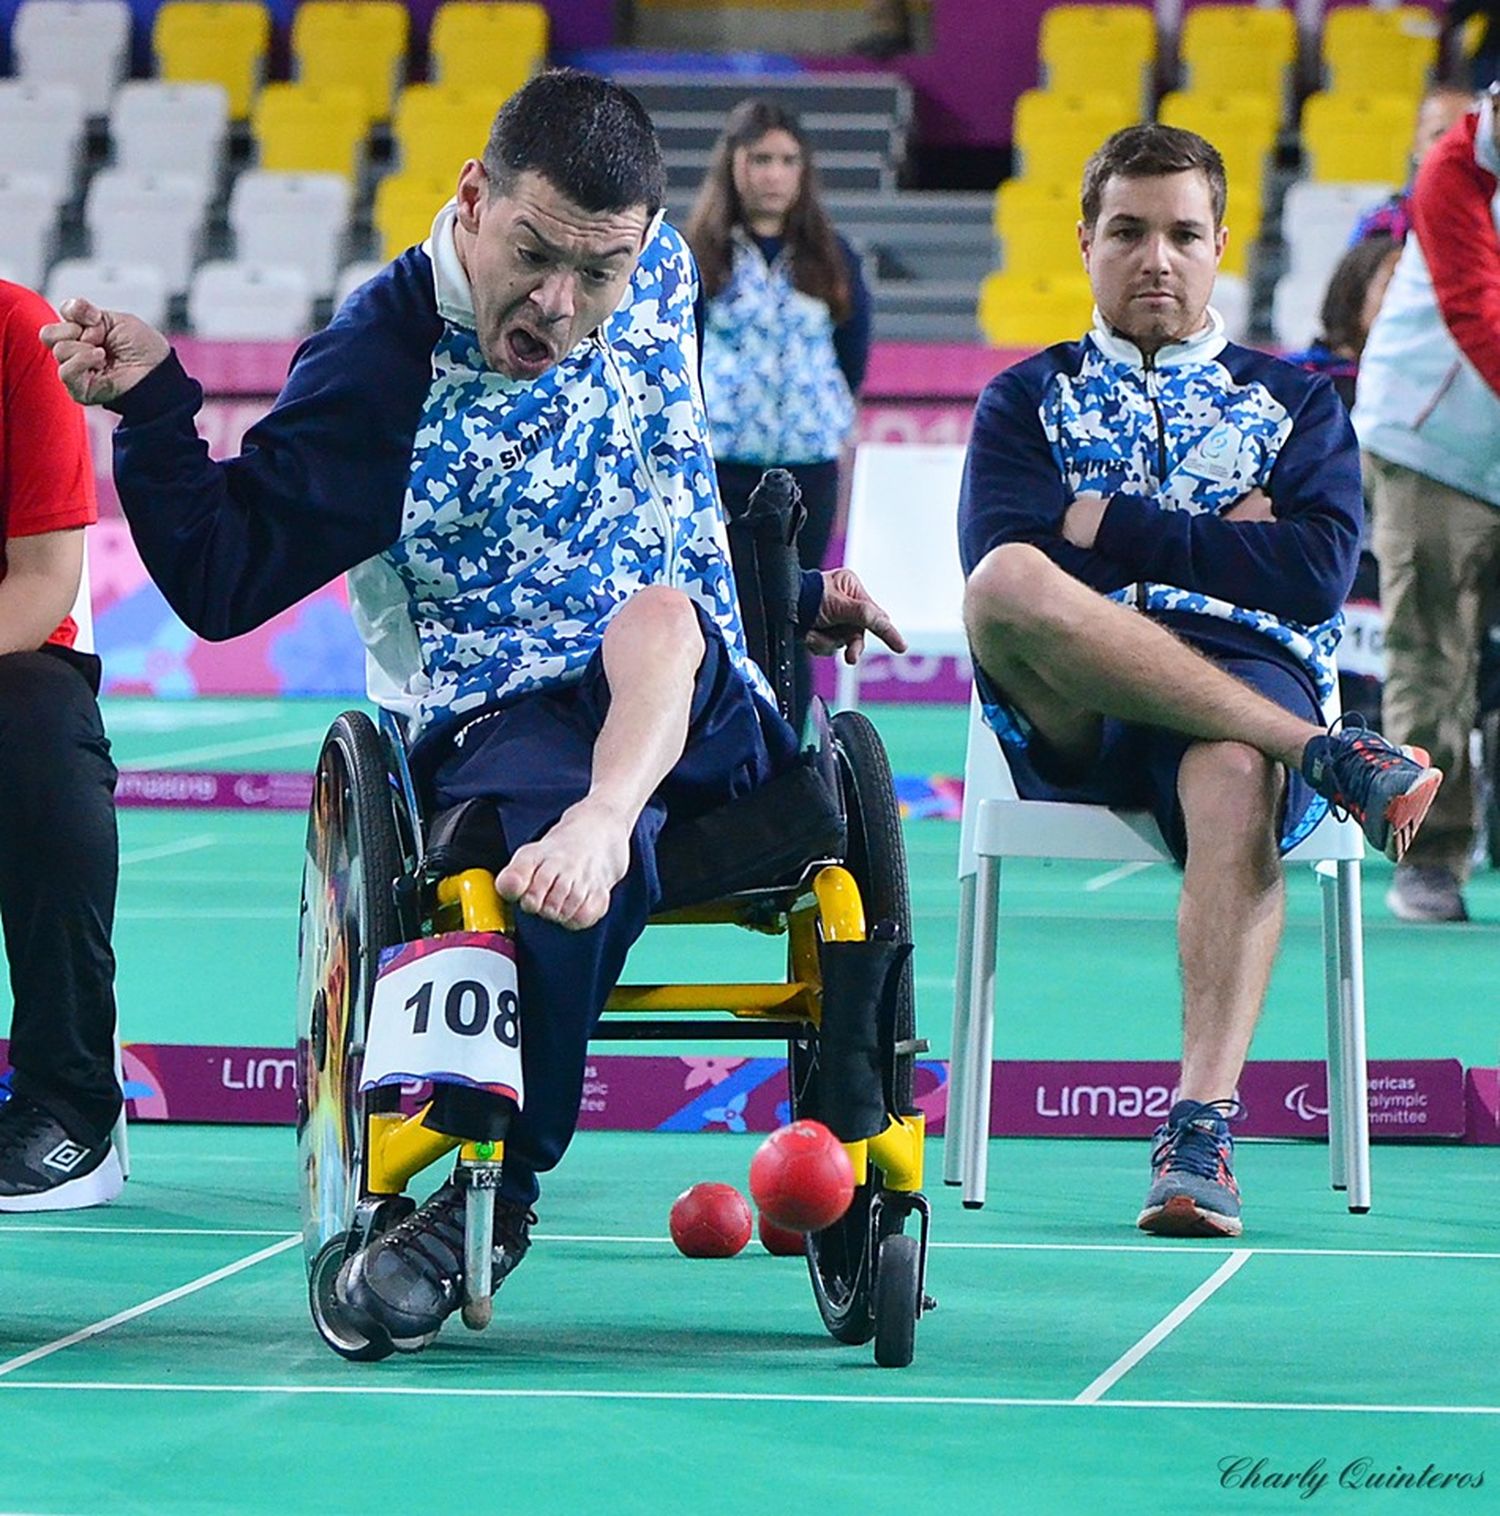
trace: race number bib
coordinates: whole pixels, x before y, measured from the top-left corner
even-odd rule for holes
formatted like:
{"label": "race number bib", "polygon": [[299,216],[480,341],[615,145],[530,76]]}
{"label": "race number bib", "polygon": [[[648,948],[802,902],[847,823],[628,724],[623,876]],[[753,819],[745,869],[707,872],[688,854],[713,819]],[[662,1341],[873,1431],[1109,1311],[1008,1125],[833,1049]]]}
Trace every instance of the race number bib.
{"label": "race number bib", "polygon": [[384,950],[375,984],[362,1072],[362,1092],[388,1084],[429,1081],[475,1087],[512,1098],[519,1108],[524,1102],[515,952],[511,939],[499,933],[453,932]]}
{"label": "race number bib", "polygon": [[1350,600],[1344,607],[1345,624],[1337,653],[1339,672],[1384,680],[1386,672],[1382,608],[1370,602]]}

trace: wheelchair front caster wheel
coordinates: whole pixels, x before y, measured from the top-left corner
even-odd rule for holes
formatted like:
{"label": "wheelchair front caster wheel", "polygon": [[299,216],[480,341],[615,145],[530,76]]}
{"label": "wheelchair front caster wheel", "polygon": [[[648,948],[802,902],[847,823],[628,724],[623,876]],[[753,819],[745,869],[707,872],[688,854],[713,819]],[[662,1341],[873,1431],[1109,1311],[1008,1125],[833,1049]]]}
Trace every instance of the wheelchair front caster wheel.
{"label": "wheelchair front caster wheel", "polygon": [[883,1367],[899,1368],[908,1366],[913,1360],[916,1322],[920,1305],[920,1248],[917,1238],[894,1234],[883,1239],[880,1245],[874,1283],[873,1306],[875,1320],[874,1353],[876,1363]]}
{"label": "wheelchair front caster wheel", "polygon": [[481,1331],[489,1327],[493,1314],[493,1296],[480,1299],[465,1300],[462,1309],[462,1319],[465,1326],[474,1331]]}
{"label": "wheelchair front caster wheel", "polygon": [[318,1253],[309,1269],[309,1304],[316,1329],[326,1344],[335,1352],[347,1360],[361,1362],[379,1361],[391,1355],[395,1349],[390,1339],[383,1334],[369,1335],[355,1321],[347,1305],[339,1299],[335,1287],[336,1279],[347,1256],[349,1233],[333,1237]]}

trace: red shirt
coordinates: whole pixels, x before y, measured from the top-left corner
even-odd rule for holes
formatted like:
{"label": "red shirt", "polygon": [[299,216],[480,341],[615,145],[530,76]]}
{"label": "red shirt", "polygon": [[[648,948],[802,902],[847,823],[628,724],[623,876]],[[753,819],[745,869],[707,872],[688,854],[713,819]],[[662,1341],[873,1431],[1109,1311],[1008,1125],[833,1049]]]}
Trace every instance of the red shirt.
{"label": "red shirt", "polygon": [[[5,543],[10,539],[87,526],[98,519],[94,477],[83,410],[64,390],[54,358],[38,337],[40,327],[59,318],[44,298],[21,286],[0,280],[0,579],[5,573]],[[72,647],[76,637],[76,624],[68,616],[47,641]]]}

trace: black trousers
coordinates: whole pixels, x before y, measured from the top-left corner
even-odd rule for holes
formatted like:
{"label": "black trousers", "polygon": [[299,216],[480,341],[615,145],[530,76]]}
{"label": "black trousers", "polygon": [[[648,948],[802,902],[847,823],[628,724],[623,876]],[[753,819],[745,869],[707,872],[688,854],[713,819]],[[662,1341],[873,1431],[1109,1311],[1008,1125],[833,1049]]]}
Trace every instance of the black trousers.
{"label": "black trousers", "polygon": [[[837,509],[839,469],[837,458],[808,464],[786,465],[800,486],[806,517],[798,541],[800,563],[804,570],[823,567]],[[718,485],[727,515],[736,514],[746,503],[766,468],[777,466],[726,461],[716,462]],[[801,734],[812,693],[812,659],[805,647],[797,648],[792,725]]]}
{"label": "black trousers", "polygon": [[94,656],[50,648],[0,656],[0,916],[14,1004],[9,1053],[15,1090],[49,1109],[77,1141],[98,1142],[112,1131],[122,1097],[113,1066],[115,960],[111,944],[118,871],[118,845],[113,793],[117,777],[96,698],[100,665]]}

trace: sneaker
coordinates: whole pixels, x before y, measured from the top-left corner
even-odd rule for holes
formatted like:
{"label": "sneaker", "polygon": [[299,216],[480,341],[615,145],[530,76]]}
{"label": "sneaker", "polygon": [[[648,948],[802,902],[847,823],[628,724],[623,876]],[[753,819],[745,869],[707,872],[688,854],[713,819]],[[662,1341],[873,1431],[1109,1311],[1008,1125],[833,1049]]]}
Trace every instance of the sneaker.
{"label": "sneaker", "polygon": [[1444,867],[1401,863],[1396,870],[1385,898],[1387,906],[1399,919],[1410,922],[1433,923],[1467,922],[1469,918],[1460,880],[1455,873]]}
{"label": "sneaker", "polygon": [[0,1212],[31,1212],[79,1209],[110,1203],[122,1192],[124,1179],[118,1157],[109,1138],[93,1146],[74,1139],[48,1110],[23,1096],[14,1096],[0,1108]]}
{"label": "sneaker", "polygon": [[1337,814],[1351,816],[1360,824],[1368,840],[1394,862],[1399,863],[1431,805],[1442,779],[1442,772],[1430,766],[1429,753],[1418,747],[1397,747],[1353,717],[1345,719],[1306,744],[1300,769],[1314,790],[1328,800]]}
{"label": "sneaker", "polygon": [[1232,1171],[1233,1143],[1227,1120],[1244,1113],[1238,1101],[1225,1100],[1203,1103],[1182,1099],[1172,1107],[1165,1125],[1156,1130],[1151,1158],[1153,1182],[1137,1222],[1139,1228],[1159,1235],[1219,1237],[1242,1234],[1240,1195]]}
{"label": "sneaker", "polygon": [[[463,1303],[465,1191],[451,1178],[411,1215],[356,1254],[342,1269],[334,1288],[342,1303],[386,1333],[398,1351],[416,1352],[433,1342],[443,1322]],[[537,1219],[532,1211],[496,1196],[492,1279],[495,1289],[521,1261],[530,1245],[529,1228]]]}

